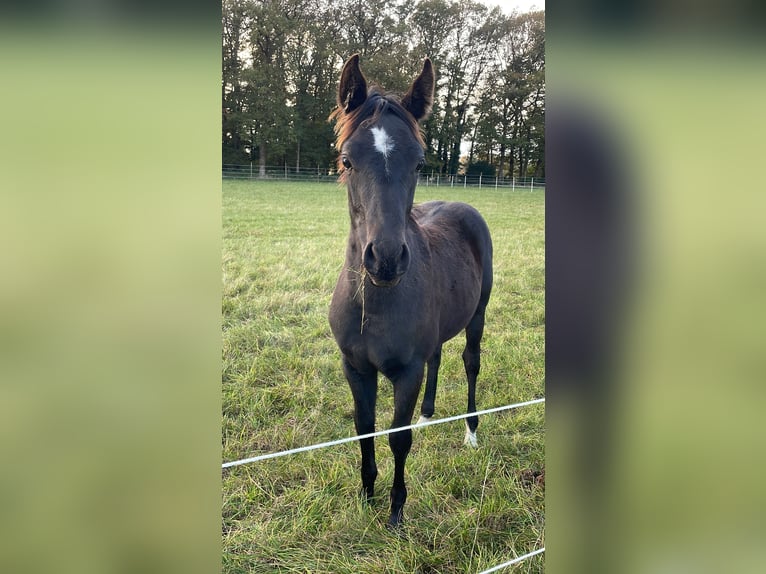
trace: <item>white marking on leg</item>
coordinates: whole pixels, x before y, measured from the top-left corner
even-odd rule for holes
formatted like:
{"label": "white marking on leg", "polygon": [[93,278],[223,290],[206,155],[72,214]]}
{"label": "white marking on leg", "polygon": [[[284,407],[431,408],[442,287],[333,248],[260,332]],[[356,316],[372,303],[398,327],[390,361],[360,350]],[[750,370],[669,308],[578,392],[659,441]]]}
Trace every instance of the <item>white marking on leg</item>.
{"label": "white marking on leg", "polygon": [[471,431],[467,421],[465,421],[466,431],[464,439],[464,444],[472,448],[478,448],[478,443],[477,438],[475,433]]}
{"label": "white marking on leg", "polygon": [[432,417],[427,417],[421,414],[420,418],[418,419],[417,424],[428,422],[431,418]]}

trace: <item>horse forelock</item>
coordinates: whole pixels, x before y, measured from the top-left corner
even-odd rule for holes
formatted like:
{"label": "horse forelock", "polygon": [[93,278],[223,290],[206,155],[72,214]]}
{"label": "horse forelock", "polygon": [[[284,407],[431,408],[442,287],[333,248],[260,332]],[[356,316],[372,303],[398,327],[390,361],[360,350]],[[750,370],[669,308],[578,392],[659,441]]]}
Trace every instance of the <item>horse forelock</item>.
{"label": "horse forelock", "polygon": [[[384,94],[377,88],[372,88],[368,94],[366,101],[360,106],[347,114],[340,105],[331,114],[329,119],[335,122],[334,130],[336,135],[335,146],[339,153],[344,144],[358,129],[367,127],[378,121],[382,114],[388,112],[392,113],[404,122],[409,128],[420,146],[426,148],[419,122],[401,105],[399,98],[391,94]],[[342,157],[338,156],[338,170],[341,174],[341,180],[344,179],[345,171],[342,164]]]}

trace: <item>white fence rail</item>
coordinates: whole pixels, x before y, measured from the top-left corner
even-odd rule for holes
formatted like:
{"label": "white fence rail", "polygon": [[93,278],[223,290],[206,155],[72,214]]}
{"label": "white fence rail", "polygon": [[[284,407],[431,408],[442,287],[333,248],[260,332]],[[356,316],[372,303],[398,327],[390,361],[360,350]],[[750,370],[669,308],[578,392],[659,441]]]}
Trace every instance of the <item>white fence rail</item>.
{"label": "white fence rail", "polygon": [[545,402],[545,398],[539,398],[519,403],[501,406],[439,419],[416,423],[360,435],[357,435],[331,441],[265,454],[228,462],[222,464],[222,469],[298,453],[361,440],[367,438],[373,438],[407,430],[417,429],[425,427],[483,415]]}
{"label": "white fence rail", "polygon": [[527,554],[523,555],[504,563],[483,571],[479,574],[489,574],[503,569],[537,555],[545,552],[545,548],[543,547]]}
{"label": "white fence rail", "polygon": [[[509,177],[501,178],[481,174],[471,175],[456,174],[446,175],[433,172],[431,173],[421,173],[419,177],[419,185],[426,186],[459,187],[509,189],[513,191],[532,191],[545,189],[545,179],[532,177]],[[262,172],[259,165],[252,164],[223,164],[222,169],[222,179],[257,179],[327,182],[337,183],[338,177],[337,172],[320,168],[298,168],[286,166],[266,166]]]}

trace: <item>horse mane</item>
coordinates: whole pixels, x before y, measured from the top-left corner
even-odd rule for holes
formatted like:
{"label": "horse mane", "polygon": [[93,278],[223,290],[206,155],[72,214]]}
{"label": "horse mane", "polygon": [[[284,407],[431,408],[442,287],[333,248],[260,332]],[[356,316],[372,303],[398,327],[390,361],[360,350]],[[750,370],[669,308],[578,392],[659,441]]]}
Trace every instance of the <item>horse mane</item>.
{"label": "horse mane", "polygon": [[[334,131],[336,135],[335,149],[340,151],[343,145],[358,128],[374,123],[384,112],[391,112],[406,123],[422,148],[426,148],[420,125],[413,115],[402,106],[399,97],[391,93],[384,93],[377,87],[373,87],[369,90],[367,98],[363,104],[348,113],[339,105],[330,115],[328,119],[335,122]],[[342,159],[339,155],[337,162],[338,169],[342,181],[345,173],[342,163]]]}

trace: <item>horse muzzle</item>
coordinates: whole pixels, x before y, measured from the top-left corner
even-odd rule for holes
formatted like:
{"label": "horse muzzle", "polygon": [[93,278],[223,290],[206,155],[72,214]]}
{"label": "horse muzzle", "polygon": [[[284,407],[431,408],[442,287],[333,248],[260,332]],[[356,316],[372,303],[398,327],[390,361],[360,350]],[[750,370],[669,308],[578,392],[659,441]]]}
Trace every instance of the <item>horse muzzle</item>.
{"label": "horse muzzle", "polygon": [[396,241],[384,240],[374,240],[368,243],[364,251],[363,260],[364,267],[374,286],[381,287],[393,287],[397,285],[409,267],[410,261],[410,252],[407,244]]}

